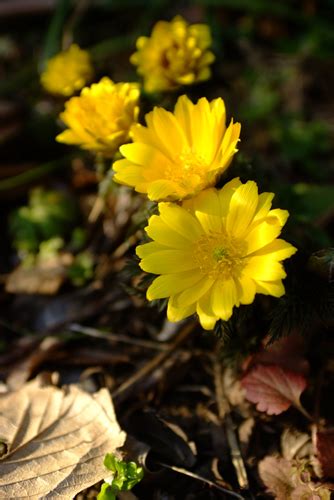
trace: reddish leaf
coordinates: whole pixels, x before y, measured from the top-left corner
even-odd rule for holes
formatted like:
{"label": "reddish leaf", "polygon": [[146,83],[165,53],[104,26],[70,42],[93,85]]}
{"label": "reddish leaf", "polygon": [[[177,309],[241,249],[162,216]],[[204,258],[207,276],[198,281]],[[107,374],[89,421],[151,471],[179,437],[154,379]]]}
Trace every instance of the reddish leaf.
{"label": "reddish leaf", "polygon": [[318,460],[320,464],[321,470],[323,476],[330,477],[334,478],[334,428],[329,430],[319,431],[315,433],[315,447]]}
{"label": "reddish leaf", "polygon": [[306,379],[301,375],[288,370],[284,370],[280,367],[275,365],[257,365],[242,379],[242,384],[246,391],[246,398],[250,401],[257,404],[257,410],[265,412],[270,415],[277,415],[288,409],[291,405],[300,406],[300,396],[306,386]]}
{"label": "reddish leaf", "polygon": [[286,337],[283,337],[272,343],[269,342],[269,339],[264,339],[262,350],[253,355],[248,362],[247,370],[258,364],[273,365],[277,365],[281,367],[285,370],[289,370],[306,375],[309,370],[309,364],[305,357],[305,340],[299,333],[293,333]]}

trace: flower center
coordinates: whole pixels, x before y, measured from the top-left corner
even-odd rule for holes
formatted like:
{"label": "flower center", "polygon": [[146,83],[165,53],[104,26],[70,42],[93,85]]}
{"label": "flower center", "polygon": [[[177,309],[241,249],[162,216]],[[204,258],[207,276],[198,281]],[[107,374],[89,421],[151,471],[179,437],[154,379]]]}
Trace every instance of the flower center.
{"label": "flower center", "polygon": [[203,157],[199,154],[191,150],[186,150],[181,153],[178,157],[177,161],[182,167],[185,172],[192,172],[198,175],[203,172],[203,169],[207,166],[205,161]]}
{"label": "flower center", "polygon": [[167,167],[165,172],[166,178],[179,184],[188,191],[192,188],[199,188],[203,183],[203,187],[208,184],[207,180],[208,174],[207,170],[208,166],[207,162],[201,155],[194,151],[189,149],[190,150],[185,150],[175,156],[172,163]]}
{"label": "flower center", "polygon": [[241,240],[228,235],[225,231],[220,232],[213,232],[203,235],[196,243],[196,248],[194,256],[200,272],[204,275],[214,279],[220,278],[227,279],[239,276],[247,260],[245,257],[246,243]]}

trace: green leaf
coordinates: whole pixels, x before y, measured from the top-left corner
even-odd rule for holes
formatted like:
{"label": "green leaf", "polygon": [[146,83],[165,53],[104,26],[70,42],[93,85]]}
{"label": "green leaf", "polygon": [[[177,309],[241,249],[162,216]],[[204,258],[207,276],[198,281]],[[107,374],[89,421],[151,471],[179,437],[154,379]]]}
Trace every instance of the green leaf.
{"label": "green leaf", "polygon": [[[119,460],[112,454],[106,454],[104,460],[104,464],[106,468],[112,472],[114,476],[110,484],[106,483],[102,484],[101,493],[103,487],[103,493],[108,492],[108,494],[115,493],[118,491],[128,491],[132,489],[143,477],[144,473],[143,468],[139,466],[134,462],[128,462]],[[106,498],[113,498],[111,497],[98,497],[99,500]]]}
{"label": "green leaf", "polygon": [[36,254],[40,250],[40,244],[48,240],[52,240],[58,238],[57,242],[68,235],[77,217],[77,208],[73,199],[60,191],[48,191],[41,188],[34,188],[29,195],[28,205],[21,207],[11,214],[9,223],[10,227],[10,231],[13,236],[14,241],[13,243],[18,252],[24,255],[28,253]]}
{"label": "green leaf", "polygon": [[97,500],[114,500],[116,499],[116,495],[113,492],[109,484],[107,483],[103,483],[101,487],[101,489],[97,497]]}

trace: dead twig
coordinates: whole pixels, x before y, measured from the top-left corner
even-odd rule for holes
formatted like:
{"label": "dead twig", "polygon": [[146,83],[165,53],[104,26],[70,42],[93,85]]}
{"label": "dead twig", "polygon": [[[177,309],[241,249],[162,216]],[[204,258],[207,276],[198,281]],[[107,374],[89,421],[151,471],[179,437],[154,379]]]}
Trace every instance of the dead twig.
{"label": "dead twig", "polygon": [[218,408],[218,413],[220,421],[225,424],[226,434],[227,439],[230,450],[232,462],[237,476],[238,483],[241,489],[248,489],[249,485],[245,465],[240,450],[235,431],[235,427],[231,415],[230,406],[228,400],[224,395],[224,391],[222,381],[223,374],[221,369],[221,365],[217,352],[213,357],[213,364],[214,380],[216,395],[216,400]]}
{"label": "dead twig", "polygon": [[161,365],[173,352],[178,347],[186,340],[196,325],[197,323],[193,322],[185,325],[180,331],[172,343],[169,345],[167,350],[158,354],[150,360],[140,369],[133,375],[120,385],[112,394],[113,401],[118,403],[128,398],[129,396],[135,389],[141,381],[157,367]]}
{"label": "dead twig", "polygon": [[244,497],[239,494],[232,491],[219,485],[208,479],[204,477],[180,467],[178,467],[162,463],[159,463],[160,466],[170,469],[174,471],[192,478],[203,482],[208,485],[232,497],[236,498],[240,500],[244,500]]}
{"label": "dead twig", "polygon": [[167,351],[171,345],[164,343],[160,343],[148,340],[139,339],[122,334],[114,334],[109,332],[105,332],[95,328],[87,327],[74,323],[69,326],[69,330],[72,332],[85,334],[91,337],[102,339],[109,341],[118,342],[134,345],[145,348],[157,350],[162,351]]}

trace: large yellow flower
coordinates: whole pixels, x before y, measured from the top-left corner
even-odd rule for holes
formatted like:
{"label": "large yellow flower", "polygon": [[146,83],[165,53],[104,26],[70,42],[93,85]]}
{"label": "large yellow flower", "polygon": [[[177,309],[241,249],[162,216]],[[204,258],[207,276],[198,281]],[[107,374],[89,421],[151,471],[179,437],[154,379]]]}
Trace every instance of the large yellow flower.
{"label": "large yellow flower", "polygon": [[148,300],[169,298],[167,314],[170,321],[178,321],[194,313],[198,314],[203,329],[212,329],[218,319],[227,320],[231,317],[234,306],[252,303],[256,293],[281,297],[285,292],[282,280],[286,275],[281,262],[295,253],[296,249],[284,240],[277,239],[288,217],[288,211],[277,209],[271,210],[272,193],[263,193],[259,195],[256,183],[252,181],[242,184],[239,179],[234,179],[219,190],[213,188],[205,190],[193,199],[185,202],[181,206],[171,203],[159,203],[159,215],[152,215],[145,230],[152,241],[137,247],[137,254],[141,259],[140,266],[144,271],[161,275],[154,280],[147,292]]}
{"label": "large yellow flower", "polygon": [[139,36],[136,45],[138,50],[130,58],[131,63],[138,67],[138,72],[144,79],[144,87],[147,92],[164,91],[206,80],[210,78],[211,74],[209,66],[215,59],[213,53],[208,50],[212,43],[210,28],[204,24],[189,25],[181,16],[177,16],[171,22],[159,21],[154,27],[150,37]]}
{"label": "large yellow flower", "polygon": [[57,136],[56,141],[64,143],[78,145],[82,148],[102,154],[107,157],[112,157],[121,144],[126,143],[129,139],[130,128],[137,121],[139,110],[138,101],[140,92],[138,83],[115,83],[105,76],[100,82],[83,89],[80,96],[72,98],[65,103],[65,111],[60,114],[60,118],[69,128]]}
{"label": "large yellow flower", "polygon": [[53,94],[59,94],[68,97],[72,95],[77,91],[82,89],[93,77],[93,69],[90,57],[88,52],[79,48],[76,44],[72,44],[69,49],[58,54],[47,61],[46,68],[41,77],[41,82],[44,88],[49,92]]}
{"label": "large yellow flower", "polygon": [[119,149],[125,158],[114,163],[115,181],[134,187],[137,192],[147,193],[150,200],[179,200],[193,195],[206,188],[215,184],[218,175],[222,173],[229,165],[236,151],[236,147],[240,133],[240,124],[231,122],[226,130],[226,117],[224,101],[219,97],[210,102],[205,98],[201,98],[197,104],[193,104],[184,94],[178,100],[173,114],[162,108],[156,107],[146,115],[147,128],[138,124],[131,128],[133,143],[123,146]]}

